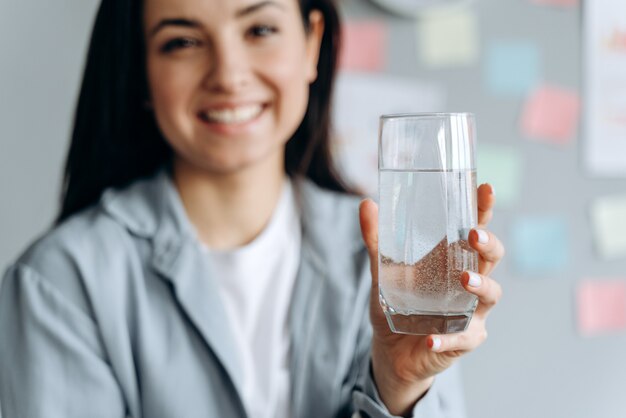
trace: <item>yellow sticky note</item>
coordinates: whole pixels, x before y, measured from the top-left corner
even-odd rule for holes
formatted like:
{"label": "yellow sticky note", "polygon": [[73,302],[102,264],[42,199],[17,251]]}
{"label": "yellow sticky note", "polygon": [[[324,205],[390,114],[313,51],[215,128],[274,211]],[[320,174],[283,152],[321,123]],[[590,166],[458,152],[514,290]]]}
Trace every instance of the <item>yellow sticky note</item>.
{"label": "yellow sticky note", "polygon": [[597,250],[602,257],[606,259],[614,259],[620,257],[626,257],[626,195],[616,195],[599,198],[592,203],[591,212],[592,223]]}
{"label": "yellow sticky note", "polygon": [[478,23],[474,14],[463,10],[458,10],[454,12],[438,13],[429,13],[417,22],[418,54],[426,65],[433,67],[460,66],[467,66],[475,63],[479,54]]}

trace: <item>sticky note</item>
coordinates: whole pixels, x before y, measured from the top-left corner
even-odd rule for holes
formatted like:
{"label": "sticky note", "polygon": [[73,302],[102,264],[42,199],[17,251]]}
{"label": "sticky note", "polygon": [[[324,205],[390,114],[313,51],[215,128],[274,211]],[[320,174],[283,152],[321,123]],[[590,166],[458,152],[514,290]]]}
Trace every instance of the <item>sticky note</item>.
{"label": "sticky note", "polygon": [[521,129],[524,136],[531,138],[559,144],[569,143],[575,135],[578,127],[580,108],[580,100],[577,92],[568,89],[545,85],[534,90],[527,100],[523,109],[521,121]]}
{"label": "sticky note", "polygon": [[387,31],[385,25],[377,21],[360,21],[356,22],[348,22],[343,25],[339,61],[339,68],[343,70],[352,71],[377,72],[383,71],[385,66],[385,59],[387,36]]}
{"label": "sticky note", "polygon": [[530,0],[534,3],[542,5],[551,6],[560,6],[569,7],[576,6],[579,4],[579,0]]}
{"label": "sticky note", "polygon": [[477,60],[479,47],[478,24],[474,14],[460,10],[453,13],[431,13],[424,15],[422,19],[417,21],[417,36],[418,54],[424,63],[430,67],[465,66],[474,64]]}
{"label": "sticky note", "polygon": [[477,150],[477,164],[476,162],[478,184],[487,183],[493,185],[496,192],[496,206],[501,207],[511,206],[517,202],[521,189],[523,170],[521,157],[518,149],[512,147],[483,144],[479,143]]}
{"label": "sticky note", "polygon": [[487,88],[495,95],[518,97],[523,96],[538,84],[540,76],[540,61],[538,47],[529,41],[517,40],[519,41],[495,41],[489,44],[485,61],[485,75]]}
{"label": "sticky note", "polygon": [[568,259],[568,238],[566,222],[558,216],[544,216],[525,217],[517,220],[512,224],[511,245],[511,253],[514,266],[517,271],[524,274],[538,275],[556,273],[563,270],[566,266]]}
{"label": "sticky note", "polygon": [[593,201],[591,205],[591,218],[595,243],[597,249],[600,256],[606,259],[614,259],[620,257],[626,257],[626,195],[616,195],[598,198]]}
{"label": "sticky note", "polygon": [[577,320],[579,332],[585,336],[590,336],[626,330],[626,279],[614,280],[586,280],[578,284],[576,292]]}

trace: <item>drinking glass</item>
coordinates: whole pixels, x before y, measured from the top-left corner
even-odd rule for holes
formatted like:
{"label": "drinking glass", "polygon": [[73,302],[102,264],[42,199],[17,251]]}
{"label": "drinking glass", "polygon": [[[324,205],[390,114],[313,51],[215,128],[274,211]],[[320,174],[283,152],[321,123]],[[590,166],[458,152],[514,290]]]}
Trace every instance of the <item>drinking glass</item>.
{"label": "drinking glass", "polygon": [[379,299],[392,332],[408,334],[444,334],[464,331],[469,324],[477,303],[477,298],[462,287],[460,277],[463,271],[478,271],[477,253],[468,246],[468,232],[477,224],[477,202],[475,156],[475,117],[468,113],[429,113],[415,114],[383,115],[380,119],[379,144]]}

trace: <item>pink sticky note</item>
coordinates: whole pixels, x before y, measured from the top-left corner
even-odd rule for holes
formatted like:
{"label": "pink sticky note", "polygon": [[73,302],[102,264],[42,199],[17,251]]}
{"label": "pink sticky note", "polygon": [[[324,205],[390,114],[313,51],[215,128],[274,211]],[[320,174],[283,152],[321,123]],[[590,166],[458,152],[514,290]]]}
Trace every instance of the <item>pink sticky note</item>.
{"label": "pink sticky note", "polygon": [[576,6],[579,4],[579,0],[532,0],[533,4],[534,3],[551,6],[551,5],[558,6]]}
{"label": "pink sticky note", "polygon": [[581,334],[589,336],[626,330],[626,280],[586,280],[579,284],[577,290],[578,327]]}
{"label": "pink sticky note", "polygon": [[339,62],[340,69],[345,70],[359,71],[378,72],[384,70],[384,63],[385,45],[387,38],[387,34],[386,27],[381,23],[374,21],[361,21],[359,22],[347,22],[343,28],[342,33]]}
{"label": "pink sticky note", "polygon": [[555,143],[564,144],[570,141],[576,135],[580,110],[580,99],[576,92],[554,86],[544,86],[535,90],[527,100],[522,113],[521,128],[524,135],[530,138],[544,140]]}

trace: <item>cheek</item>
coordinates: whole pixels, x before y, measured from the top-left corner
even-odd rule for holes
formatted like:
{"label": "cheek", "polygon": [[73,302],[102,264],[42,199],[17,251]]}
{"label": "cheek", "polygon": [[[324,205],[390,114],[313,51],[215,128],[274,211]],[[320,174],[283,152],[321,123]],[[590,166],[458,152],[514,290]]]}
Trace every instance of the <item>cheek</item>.
{"label": "cheek", "polygon": [[291,50],[285,49],[268,61],[266,68],[266,73],[270,77],[277,91],[280,111],[296,117],[302,118],[307,105],[309,86],[304,57],[301,50]]}
{"label": "cheek", "polygon": [[205,73],[206,65],[204,58],[199,56],[184,60],[168,60],[157,56],[153,56],[148,59],[148,77],[151,96],[151,99],[155,108],[173,109],[177,107],[182,108],[189,104],[189,100],[202,82]]}
{"label": "cheek", "polygon": [[157,110],[169,109],[176,106],[177,102],[181,102],[185,94],[186,88],[179,73],[165,66],[153,65],[149,70],[149,79],[150,95],[153,107]]}
{"label": "cheek", "polygon": [[194,72],[184,66],[179,66],[156,60],[148,65],[148,75],[151,103],[157,124],[170,143],[181,135],[190,135],[192,128],[188,116],[190,101],[196,89],[195,81],[197,76]]}

